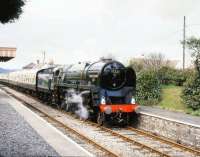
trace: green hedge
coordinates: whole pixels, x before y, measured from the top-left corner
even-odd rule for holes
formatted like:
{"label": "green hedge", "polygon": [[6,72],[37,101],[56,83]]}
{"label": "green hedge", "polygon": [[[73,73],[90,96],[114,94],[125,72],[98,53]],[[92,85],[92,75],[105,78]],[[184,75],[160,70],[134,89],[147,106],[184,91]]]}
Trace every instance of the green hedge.
{"label": "green hedge", "polygon": [[162,67],[162,68],[158,70],[158,74],[160,81],[163,85],[167,85],[172,84],[179,86],[183,86],[183,85],[187,78],[192,72],[192,70],[184,70],[186,71],[181,70],[168,67]]}
{"label": "green hedge", "polygon": [[196,110],[200,109],[200,76],[196,73],[192,75],[190,75],[190,76],[186,83],[184,84],[183,95],[184,102],[186,103],[188,107],[193,108],[191,109]]}
{"label": "green hedge", "polygon": [[136,98],[139,103],[143,105],[156,105],[158,102],[160,98],[161,92],[161,87],[159,79],[157,72],[149,70],[144,70],[139,73],[137,77],[137,86],[136,91],[137,89],[137,94]]}

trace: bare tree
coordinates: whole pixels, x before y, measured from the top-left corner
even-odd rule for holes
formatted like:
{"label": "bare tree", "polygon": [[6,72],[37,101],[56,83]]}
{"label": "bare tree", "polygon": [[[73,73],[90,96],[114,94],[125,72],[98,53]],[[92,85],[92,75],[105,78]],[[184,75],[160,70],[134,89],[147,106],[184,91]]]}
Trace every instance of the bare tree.
{"label": "bare tree", "polygon": [[144,67],[150,69],[157,70],[161,68],[161,67],[166,65],[167,61],[166,63],[165,58],[163,54],[161,53],[151,53],[143,59]]}
{"label": "bare tree", "polygon": [[158,70],[163,67],[168,67],[175,68],[178,62],[177,60],[169,60],[165,59],[164,55],[161,53],[150,53],[150,54],[146,56],[143,58],[133,58],[129,60],[129,66],[133,67],[137,72],[141,71],[143,69],[149,69],[157,71]]}
{"label": "bare tree", "polygon": [[143,59],[135,59],[133,58],[129,60],[129,66],[133,68],[136,72],[140,72],[143,68],[144,70],[144,66]]}

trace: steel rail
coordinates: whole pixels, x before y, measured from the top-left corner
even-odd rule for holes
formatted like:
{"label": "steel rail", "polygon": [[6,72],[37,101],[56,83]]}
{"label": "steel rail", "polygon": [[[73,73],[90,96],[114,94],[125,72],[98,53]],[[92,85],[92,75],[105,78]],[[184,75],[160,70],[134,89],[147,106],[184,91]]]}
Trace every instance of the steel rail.
{"label": "steel rail", "polygon": [[46,117],[51,120],[57,123],[58,125],[59,123],[59,126],[64,128],[75,134],[82,139],[86,141],[96,147],[100,150],[102,151],[110,157],[118,157],[120,156],[116,154],[110,150],[102,146],[91,139],[84,135],[78,131],[63,123],[56,119],[52,116],[44,112],[33,105],[29,103],[24,100],[21,99],[15,95],[6,90],[6,92],[10,94],[12,96],[18,100],[22,102],[26,105],[33,108],[35,110],[41,113]]}
{"label": "steel rail", "polygon": [[171,156],[154,148],[142,143],[127,137],[116,132],[110,129],[103,127],[99,127],[102,129],[106,131],[111,133],[111,134],[116,136],[128,142],[136,145],[141,147],[142,148],[149,150],[151,152],[159,154],[160,156],[167,157],[171,157]]}
{"label": "steel rail", "polygon": [[139,133],[139,134],[147,136],[155,139],[166,144],[171,145],[182,150],[187,151],[200,156],[200,151],[190,147],[180,144],[170,140],[163,137],[158,136],[143,130],[137,129],[132,127],[128,127],[129,130]]}
{"label": "steel rail", "polygon": [[[36,110],[37,111],[41,113],[46,117],[57,123],[62,127],[69,130],[74,133],[88,141],[88,142],[93,144],[101,150],[102,150],[108,154],[110,156],[117,157],[118,155],[109,150],[102,146],[97,143],[91,139],[82,134],[76,130],[59,121],[53,117],[39,109],[33,105],[17,96],[6,90],[7,94],[8,93],[17,99],[22,102],[26,105],[30,106]],[[125,141],[138,146],[145,149],[149,150],[151,152],[159,154],[160,156],[167,157],[172,157],[158,150],[135,140],[131,139],[116,132],[112,130],[102,126],[99,126],[98,124],[88,121],[84,121],[91,125],[99,127],[103,131],[111,133],[112,135],[120,138]],[[63,111],[61,112],[69,115],[69,114]],[[70,116],[72,117],[77,120],[78,119],[74,117],[76,116]],[[79,119],[78,120],[82,122],[84,122]]]}
{"label": "steel rail", "polygon": [[[110,133],[114,136],[118,137],[125,141],[138,146],[145,149],[150,150],[148,151],[161,155],[159,156],[167,157],[171,157],[171,156],[154,148],[142,143],[132,139],[116,132],[117,131],[113,131],[113,130],[99,125],[93,122],[89,121],[85,121],[83,122],[93,126],[95,126],[106,132]],[[61,112],[64,113],[68,115],[68,116],[72,116],[75,120],[76,119],[74,115],[67,113],[63,111]],[[79,118],[78,120],[82,122],[84,121],[81,121]]]}
{"label": "steel rail", "polygon": [[[30,106],[47,117],[52,120],[59,124],[63,127],[68,129],[69,130],[73,132],[79,136],[85,137],[83,138],[88,140],[87,141],[91,142],[100,149],[100,150],[105,149],[105,153],[106,152],[111,156],[115,157],[119,155],[115,154],[109,150],[98,144],[91,139],[90,139],[83,135],[81,133],[57,120],[51,116],[44,112],[39,109],[32,104],[29,103],[22,99],[7,91],[10,94],[14,97],[22,102],[27,105]],[[161,156],[166,157],[170,157],[170,156],[162,152],[151,147],[137,141],[129,138],[118,133],[110,129],[106,128],[102,126],[99,126],[98,124],[87,121],[88,124],[99,127],[100,128],[106,132],[110,132],[111,134],[120,138],[127,142],[128,142],[146,149],[152,152],[159,154]],[[76,119],[78,119],[73,116],[72,117]],[[63,111],[62,113],[67,113]]]}
{"label": "steel rail", "polygon": [[[120,134],[115,131],[114,131],[111,129],[105,128],[107,127],[100,126],[97,124],[93,122],[86,120],[88,121],[84,121],[84,123],[87,123],[94,126],[98,127],[107,132],[109,132],[113,135],[118,137],[130,143],[134,144],[151,151],[152,152],[159,154],[161,156],[169,157],[171,156],[167,154],[149,146],[137,141]],[[187,151],[197,155],[200,155],[200,151],[198,150],[193,149],[193,148],[182,145],[170,140],[166,139],[162,137],[157,136],[145,131],[130,127],[128,127],[128,130],[131,130],[140,134],[145,135],[149,137],[153,138],[160,141],[161,142],[171,145],[175,146],[175,147],[185,151]],[[75,119],[80,121],[83,122],[82,120],[75,118],[75,116],[66,112],[62,111],[64,110],[59,110],[63,113],[74,118]],[[96,143],[96,144],[93,145],[100,145],[90,139],[92,142]],[[58,122],[64,125],[66,125],[59,121]],[[11,93],[14,97],[16,96]],[[36,98],[31,96],[33,98],[35,99]],[[115,153],[114,156],[117,156]],[[15,98],[19,99],[18,97]],[[38,101],[37,97],[36,100]],[[30,96],[31,95],[27,95],[28,96]],[[103,149],[105,149],[104,146]],[[9,91],[8,93],[10,93]],[[21,101],[23,101],[22,99]],[[68,130],[70,130],[69,128]]]}

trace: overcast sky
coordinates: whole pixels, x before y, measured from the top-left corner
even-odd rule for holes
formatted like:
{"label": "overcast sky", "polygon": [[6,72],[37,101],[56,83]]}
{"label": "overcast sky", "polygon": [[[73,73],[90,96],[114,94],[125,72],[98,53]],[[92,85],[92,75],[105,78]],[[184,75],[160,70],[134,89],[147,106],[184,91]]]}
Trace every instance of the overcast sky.
{"label": "overcast sky", "polygon": [[[182,59],[182,48],[179,41],[182,39],[183,16],[186,16],[187,27],[186,32],[187,36],[195,36],[199,37],[200,31],[200,0],[59,0],[55,1],[51,0],[28,0],[24,8],[24,12],[19,20],[11,24],[0,25],[0,46],[8,46],[17,47],[17,57],[6,63],[0,63],[0,66],[6,68],[20,68],[25,65],[38,59],[42,60],[42,51],[45,51],[47,60],[53,59],[55,63],[66,64],[82,61],[95,60],[102,56],[106,56],[111,54],[121,61],[125,62],[132,57],[137,57],[143,54],[147,55],[152,52],[160,52],[170,59]],[[187,54],[187,59],[190,57]]]}

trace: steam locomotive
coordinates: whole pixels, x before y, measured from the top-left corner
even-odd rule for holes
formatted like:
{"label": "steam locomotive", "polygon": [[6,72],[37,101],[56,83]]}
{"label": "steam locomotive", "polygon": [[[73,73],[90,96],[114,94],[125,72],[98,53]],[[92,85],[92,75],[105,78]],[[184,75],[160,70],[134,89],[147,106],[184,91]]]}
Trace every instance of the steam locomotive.
{"label": "steam locomotive", "polygon": [[72,95],[72,91],[82,96],[83,102],[84,107],[86,107],[90,114],[90,118],[94,119],[101,125],[106,122],[125,123],[129,123],[132,115],[135,113],[138,108],[134,98],[136,89],[136,75],[134,70],[130,67],[126,67],[121,63],[117,61],[110,59],[102,59],[98,61],[93,63],[80,63],[72,65],[64,66],[54,66],[46,68],[28,70],[18,71],[0,75],[0,82],[13,87],[18,88],[22,90],[36,95],[40,98],[46,101],[50,102],[67,111],[76,111],[77,107],[70,99]]}

